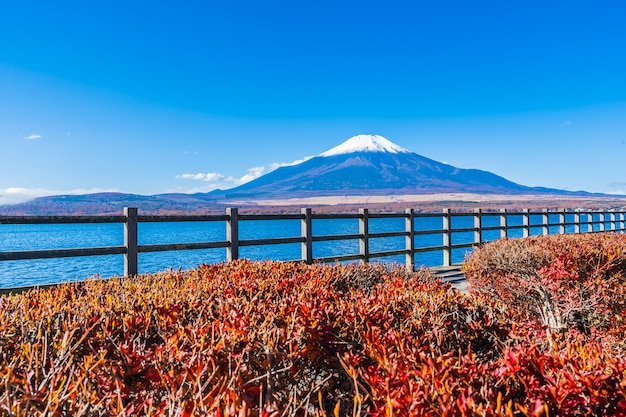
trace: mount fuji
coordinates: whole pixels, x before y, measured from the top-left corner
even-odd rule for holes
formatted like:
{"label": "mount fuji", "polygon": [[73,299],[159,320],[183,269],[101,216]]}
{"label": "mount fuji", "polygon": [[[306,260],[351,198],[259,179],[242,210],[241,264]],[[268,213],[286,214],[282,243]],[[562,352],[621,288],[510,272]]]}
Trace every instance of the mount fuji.
{"label": "mount fuji", "polygon": [[567,191],[521,185],[489,172],[476,169],[462,169],[430,159],[412,152],[378,135],[357,135],[337,146],[297,165],[282,167],[236,188],[210,193],[214,195],[218,194],[223,198],[265,199],[296,197],[371,195],[431,194],[446,193],[475,193],[512,195],[517,194],[573,194]]}

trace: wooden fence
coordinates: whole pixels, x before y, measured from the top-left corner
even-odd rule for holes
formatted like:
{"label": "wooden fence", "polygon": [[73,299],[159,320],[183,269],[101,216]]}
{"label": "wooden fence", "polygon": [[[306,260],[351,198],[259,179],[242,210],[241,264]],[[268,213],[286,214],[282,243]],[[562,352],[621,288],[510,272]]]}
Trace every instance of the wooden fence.
{"label": "wooden fence", "polygon": [[[415,254],[420,252],[443,251],[443,266],[451,266],[453,249],[471,248],[485,241],[485,232],[496,231],[498,237],[511,237],[514,229],[521,238],[534,234],[599,232],[604,231],[625,232],[625,211],[532,211],[528,210],[487,212],[477,209],[472,212],[452,212],[449,208],[437,213],[423,213],[408,209],[399,213],[371,213],[366,209],[360,209],[358,213],[328,214],[313,213],[310,208],[303,208],[299,214],[240,214],[237,208],[227,208],[225,215],[188,215],[166,216],[138,215],[137,208],[124,208],[124,215],[114,216],[0,216],[0,224],[58,224],[81,223],[124,223],[124,242],[122,246],[0,252],[0,261],[124,254],[124,275],[130,276],[138,274],[138,254],[148,252],[225,248],[227,261],[239,259],[239,247],[284,244],[301,244],[301,260],[307,263],[318,262],[360,261],[365,263],[377,258],[403,255],[407,269],[413,270],[415,266]],[[186,243],[138,245],[138,226],[138,222],[225,222],[226,240],[220,241]],[[301,225],[301,235],[296,237],[253,239],[243,240],[239,238],[239,222],[251,220],[299,220]],[[355,234],[315,235],[312,222],[319,219],[358,219],[359,232]],[[313,243],[334,240],[359,240],[359,253],[313,258]],[[405,225],[404,230],[374,233],[369,232],[370,220],[377,218],[403,218]],[[370,252],[370,239],[405,237],[404,248],[381,252]],[[442,228],[434,230],[419,230],[414,226],[417,218],[440,217]],[[416,248],[415,239],[418,235],[442,235],[441,245]],[[452,218],[473,217],[473,227],[452,227]],[[473,233],[473,241],[464,243],[453,243],[452,236],[458,233]],[[513,215],[522,219],[518,224],[510,224],[509,220]],[[540,222],[530,223],[531,216],[541,218]],[[485,225],[486,217],[491,217],[491,225]],[[540,231],[532,234],[531,229]],[[495,215],[497,224],[493,224]]]}

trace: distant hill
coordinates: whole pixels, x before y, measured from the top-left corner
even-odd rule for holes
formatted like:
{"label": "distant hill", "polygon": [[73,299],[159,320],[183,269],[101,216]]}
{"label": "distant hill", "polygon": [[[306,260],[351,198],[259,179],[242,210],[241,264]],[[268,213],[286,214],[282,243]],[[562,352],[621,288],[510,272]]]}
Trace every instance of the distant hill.
{"label": "distant hill", "polygon": [[412,152],[379,135],[358,135],[333,148],[297,165],[282,167],[243,185],[227,190],[219,190],[209,193],[187,194],[165,194],[149,196],[118,193],[106,193],[41,197],[21,204],[0,206],[0,215],[35,215],[120,213],[124,206],[140,207],[143,213],[198,212],[218,211],[229,205],[230,201],[247,201],[326,196],[339,196],[471,193],[478,194],[523,195],[592,196],[593,194],[582,191],[576,192],[520,185],[490,172],[476,169],[462,169],[430,159]]}
{"label": "distant hill", "polygon": [[141,209],[141,213],[159,214],[182,213],[192,213],[223,212],[224,206],[214,199],[207,198],[207,194],[165,194],[148,196],[120,193],[95,193],[82,195],[63,195],[42,197],[18,204],[0,206],[0,215],[84,215],[107,214],[121,214],[124,207],[137,207]]}

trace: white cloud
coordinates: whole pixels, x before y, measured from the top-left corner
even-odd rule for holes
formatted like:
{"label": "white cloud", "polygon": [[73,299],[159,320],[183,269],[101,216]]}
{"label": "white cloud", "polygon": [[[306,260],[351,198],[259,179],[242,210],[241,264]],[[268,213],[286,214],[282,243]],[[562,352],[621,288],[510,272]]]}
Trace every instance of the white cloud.
{"label": "white cloud", "polygon": [[561,127],[566,127],[572,125],[573,122],[568,120],[566,121],[564,121],[561,125]]}
{"label": "white cloud", "polygon": [[1,190],[0,191],[0,204],[14,204],[30,200],[40,196],[51,195],[50,191],[40,188],[29,189],[20,187],[11,187]]}
{"label": "white cloud", "polygon": [[[212,185],[200,187],[204,190],[210,187],[212,190],[218,188],[231,188],[249,182],[258,178],[263,175],[282,167],[286,167],[300,164],[314,157],[310,156],[304,156],[306,157],[290,162],[274,162],[270,164],[267,167],[263,166],[248,168],[245,174],[238,178],[232,176],[228,176],[214,172],[210,172],[204,173],[200,172],[196,174],[180,174],[176,175],[176,179],[187,180],[203,181],[212,183]],[[197,188],[187,189],[190,190],[197,190]],[[200,191],[187,191],[190,192],[202,192]]]}
{"label": "white cloud", "polygon": [[222,181],[226,179],[223,175],[216,173],[198,173],[196,174],[184,174],[176,175],[176,179],[185,179],[198,180],[210,182]]}
{"label": "white cloud", "polygon": [[[248,169],[246,174],[239,178],[231,177],[233,176],[227,176],[217,173],[212,173],[180,174],[175,176],[174,178],[208,182],[213,183],[210,187],[213,189],[218,188],[231,188],[237,185],[240,185],[253,180],[261,176],[265,170],[265,166],[260,166],[258,167],[253,167]],[[205,185],[203,189],[208,188]]]}
{"label": "white cloud", "polygon": [[32,134],[27,137],[24,139],[30,140],[34,140],[42,138],[42,135],[38,134]]}
{"label": "white cloud", "polygon": [[193,174],[189,173],[176,175],[174,178],[207,182],[211,184],[200,187],[186,188],[183,191],[182,187],[178,188],[176,192],[185,192],[191,193],[198,192],[207,192],[218,188],[227,189],[247,183],[281,167],[297,165],[314,157],[312,156],[308,156],[291,162],[281,163],[271,163],[268,167],[264,166],[258,166],[247,169],[246,173],[240,177],[227,176],[217,173],[199,173]]}
{"label": "white cloud", "polygon": [[105,192],[119,192],[119,189],[103,189],[99,188],[85,189],[61,190],[51,190],[43,188],[34,188],[12,187],[4,189],[0,189],[0,205],[11,204],[16,204],[28,201],[38,197],[41,197],[55,195],[72,195],[87,194]]}
{"label": "white cloud", "polygon": [[253,180],[263,175],[265,168],[264,166],[261,166],[257,167],[253,167],[248,169],[246,174],[242,176],[242,177],[235,181],[235,183],[240,184],[244,184]]}
{"label": "white cloud", "polygon": [[626,195],[626,182],[614,182],[607,184],[607,186],[611,190],[607,192],[609,194]]}
{"label": "white cloud", "polygon": [[274,163],[270,164],[268,171],[269,172],[273,171],[281,167],[292,166],[305,162],[314,157],[312,156],[306,156],[302,158],[292,162],[282,163]]}

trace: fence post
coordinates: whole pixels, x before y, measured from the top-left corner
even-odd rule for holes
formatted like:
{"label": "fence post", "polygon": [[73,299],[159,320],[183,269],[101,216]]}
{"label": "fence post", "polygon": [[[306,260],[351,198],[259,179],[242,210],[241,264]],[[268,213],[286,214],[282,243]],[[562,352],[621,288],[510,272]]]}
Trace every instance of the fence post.
{"label": "fence post", "polygon": [[522,236],[525,237],[529,237],[530,235],[530,220],[529,209],[523,209],[522,212]]}
{"label": "fence post", "polygon": [[565,209],[559,209],[559,234],[565,234]]}
{"label": "fence post", "polygon": [[507,233],[508,222],[507,219],[507,210],[505,209],[500,209],[500,238],[506,238],[508,234]]}
{"label": "fence post", "polygon": [[124,276],[133,276],[138,274],[138,209],[126,207],[124,209],[125,220],[124,227],[124,246],[126,250],[124,257]]}
{"label": "fence post", "polygon": [[415,242],[414,238],[415,234],[414,217],[414,209],[405,209],[405,230],[406,234],[405,241],[405,248],[407,252],[405,256],[405,262],[406,270],[410,272],[414,272],[414,266],[415,262],[414,258],[415,252]]}
{"label": "fence post", "polygon": [[451,229],[450,225],[451,223],[450,212],[450,208],[444,208],[443,211],[442,222],[443,230],[443,234],[442,238],[443,242],[443,266],[451,266],[452,253],[451,244]]}
{"label": "fence post", "polygon": [[369,263],[369,224],[368,209],[362,208],[358,210],[360,215],[359,220],[359,234],[361,235],[360,240],[360,247],[361,263]]}
{"label": "fence post", "polygon": [[229,243],[229,246],[227,248],[227,261],[231,261],[235,260],[239,258],[238,250],[239,246],[238,229],[238,208],[227,208],[226,213],[229,218],[226,223],[226,239]]}
{"label": "fence post", "polygon": [[548,209],[543,209],[542,212],[542,235],[548,235],[549,233],[549,220]]}
{"label": "fence post", "polygon": [[312,208],[302,208],[300,213],[304,216],[301,222],[301,235],[304,240],[301,245],[301,252],[302,260],[307,264],[312,264],[312,222]]}
{"label": "fence post", "polygon": [[613,209],[611,209],[609,213],[610,230],[613,231],[617,230],[616,229],[616,224],[615,213]]}
{"label": "fence post", "polygon": [[479,208],[475,208],[474,211],[474,246],[479,246],[482,242],[482,210]]}
{"label": "fence post", "polygon": [[599,220],[600,222],[599,229],[601,232],[605,231],[605,213],[602,211],[600,211],[599,214]]}
{"label": "fence post", "polygon": [[575,211],[574,214],[574,233],[576,234],[580,233],[580,213],[579,211]]}

